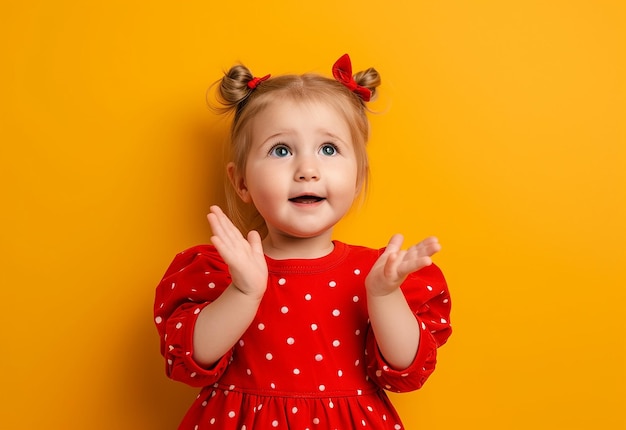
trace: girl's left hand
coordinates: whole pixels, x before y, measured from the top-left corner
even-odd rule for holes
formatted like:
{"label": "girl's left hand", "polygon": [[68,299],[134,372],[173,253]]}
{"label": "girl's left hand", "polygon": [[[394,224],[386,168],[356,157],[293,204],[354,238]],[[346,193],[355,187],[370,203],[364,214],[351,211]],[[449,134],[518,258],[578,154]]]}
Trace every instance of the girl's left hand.
{"label": "girl's left hand", "polygon": [[365,283],[368,294],[379,296],[384,296],[397,290],[409,274],[432,264],[432,256],[441,249],[441,247],[436,237],[431,237],[427,238],[406,250],[400,250],[404,240],[402,235],[396,234],[390,240],[387,247],[374,264],[366,279]]}

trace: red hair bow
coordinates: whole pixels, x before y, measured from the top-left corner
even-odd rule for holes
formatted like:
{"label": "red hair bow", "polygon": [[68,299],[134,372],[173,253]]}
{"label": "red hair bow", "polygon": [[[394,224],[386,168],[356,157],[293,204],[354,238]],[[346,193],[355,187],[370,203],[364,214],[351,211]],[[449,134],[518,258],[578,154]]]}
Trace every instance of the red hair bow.
{"label": "red hair bow", "polygon": [[332,72],[335,79],[344,85],[350,90],[358,95],[362,100],[366,102],[370,101],[371,95],[372,94],[371,90],[356,83],[352,75],[352,68],[350,58],[348,54],[345,54],[336,61],[332,68]]}
{"label": "red hair bow", "polygon": [[250,89],[254,89],[262,82],[270,78],[271,75],[269,74],[262,77],[254,77],[249,81],[248,81],[247,85]]}

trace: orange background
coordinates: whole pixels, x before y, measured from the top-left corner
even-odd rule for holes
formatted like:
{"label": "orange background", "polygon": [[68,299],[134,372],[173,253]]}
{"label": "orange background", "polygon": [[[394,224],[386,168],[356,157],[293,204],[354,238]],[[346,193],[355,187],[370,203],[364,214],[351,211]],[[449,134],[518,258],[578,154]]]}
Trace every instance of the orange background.
{"label": "orange background", "polygon": [[312,71],[328,74],[335,59],[349,51],[356,71],[374,65],[382,74],[381,98],[373,106],[371,152],[373,178],[367,202],[335,230],[342,241],[382,247],[393,232],[402,232],[412,241],[437,233],[445,249],[435,258],[446,274],[453,294],[453,337],[440,352],[439,369],[420,392],[392,396],[409,429],[626,429],[625,287],[626,283],[626,4],[622,1],[455,1],[341,2],[322,0],[313,3],[273,2],[81,2],[73,0],[16,2],[7,1],[0,16],[1,83],[0,146],[2,196],[0,340],[3,398],[0,408],[0,427],[8,429],[173,429],[197,392],[165,378],[151,311],[154,288],[176,252],[210,237],[204,216],[211,203],[223,203],[221,145],[228,124],[207,111],[204,92],[232,63],[241,60],[259,75]]}

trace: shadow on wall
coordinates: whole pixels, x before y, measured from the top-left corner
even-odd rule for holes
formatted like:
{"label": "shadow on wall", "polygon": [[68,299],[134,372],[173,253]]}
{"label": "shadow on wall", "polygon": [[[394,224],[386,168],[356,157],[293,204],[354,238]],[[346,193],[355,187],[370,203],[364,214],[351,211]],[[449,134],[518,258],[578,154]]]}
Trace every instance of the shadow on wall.
{"label": "shadow on wall", "polygon": [[119,428],[141,428],[159,430],[169,430],[176,429],[186,411],[196,397],[199,390],[171,380],[166,377],[164,360],[159,353],[159,339],[150,314],[150,318],[143,318],[134,326],[136,330],[128,340],[136,354],[129,354],[125,369],[127,373],[124,379],[124,388],[125,400],[118,399],[119,403],[118,407],[122,410],[119,416],[127,417],[125,424]]}
{"label": "shadow on wall", "polygon": [[[156,286],[167,267],[158,267],[157,273],[145,273],[145,279],[151,279],[139,286],[145,293],[129,319],[134,323],[128,325],[134,328],[120,336],[127,344],[120,346],[135,353],[125,355],[126,362],[121,364],[125,373],[121,376],[123,397],[115,399],[116,406],[120,411],[119,416],[125,417],[123,425],[116,428],[163,430],[171,430],[176,428],[200,390],[169,379],[165,373],[165,362],[159,351],[159,338],[153,320],[152,308]],[[176,237],[183,233],[198,243],[208,243],[208,224],[205,217],[210,204],[224,204],[224,171],[223,144],[227,130],[227,124],[222,121],[206,121],[206,117],[197,118],[187,120],[181,135],[187,135],[188,142],[183,155],[184,162],[180,167],[184,172],[185,180],[191,187],[184,195],[182,203],[185,211],[184,218],[198,220],[182,225],[172,225],[168,234],[163,236]],[[171,249],[171,258],[182,249]]]}

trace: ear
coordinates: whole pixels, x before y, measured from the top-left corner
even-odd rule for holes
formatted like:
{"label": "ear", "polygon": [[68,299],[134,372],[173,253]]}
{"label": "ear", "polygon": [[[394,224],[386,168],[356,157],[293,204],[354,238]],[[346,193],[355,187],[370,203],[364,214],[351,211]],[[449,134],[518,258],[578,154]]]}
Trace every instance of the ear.
{"label": "ear", "polygon": [[240,173],[233,162],[229,162],[226,168],[228,177],[233,187],[238,195],[244,203],[251,203],[251,197],[248,189],[245,182],[245,178]]}

